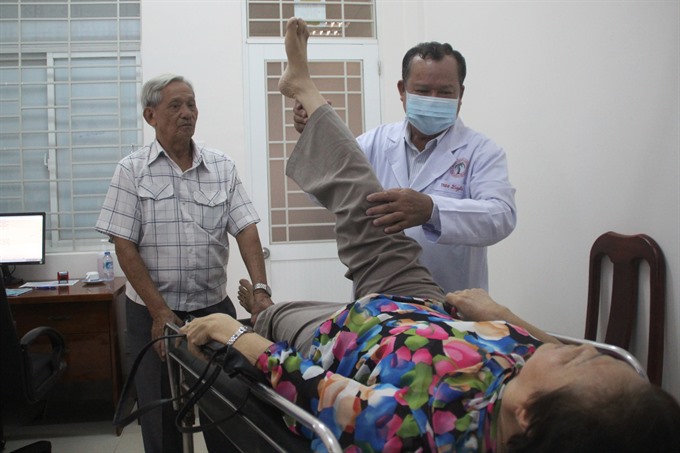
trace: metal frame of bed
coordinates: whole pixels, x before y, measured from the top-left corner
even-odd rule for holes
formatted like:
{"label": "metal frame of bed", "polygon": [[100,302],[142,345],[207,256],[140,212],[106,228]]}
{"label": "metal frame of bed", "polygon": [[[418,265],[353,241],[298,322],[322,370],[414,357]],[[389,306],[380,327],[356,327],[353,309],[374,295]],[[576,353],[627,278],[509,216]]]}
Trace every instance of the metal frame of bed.
{"label": "metal frame of bed", "polygon": [[[213,422],[218,421],[216,427],[240,452],[293,452],[312,451],[311,441],[290,431],[285,424],[283,416],[291,417],[315,433],[329,452],[342,452],[339,442],[326,425],[315,417],[276,393],[272,388],[258,380],[253,367],[235,350],[233,357],[227,357],[224,368],[210,388],[196,403],[204,414]],[[166,339],[167,362],[173,399],[195,384],[207,366],[215,367],[188,350],[186,339]],[[622,348],[602,343],[550,333],[565,344],[591,344],[601,352],[625,361],[637,371],[643,378],[648,379],[645,370],[634,356]],[[193,433],[184,433],[184,453],[193,453]],[[189,429],[193,426],[195,416],[184,417],[183,426]],[[179,328],[169,323],[166,327],[166,334],[176,334]],[[182,404],[181,400],[174,403],[177,411]]]}
{"label": "metal frame of bed", "polygon": [[[209,420],[219,422],[214,429],[218,429],[239,451],[246,453],[292,452],[311,451],[311,441],[294,433],[286,426],[282,414],[291,417],[310,430],[322,441],[328,452],[337,453],[343,452],[339,442],[324,423],[298,406],[285,399],[268,386],[254,378],[252,374],[253,367],[237,352],[233,350],[233,357],[228,357],[224,368],[207,393],[203,395],[197,404]],[[205,359],[197,356],[188,350],[186,339],[166,339],[167,363],[173,399],[191,387],[202,374],[208,364]],[[193,433],[184,433],[184,453],[193,453]],[[189,428],[193,425],[195,417],[185,417],[182,422],[185,428]],[[179,328],[169,323],[166,327],[166,334],[176,334]],[[177,411],[183,403],[181,399],[174,402]]]}

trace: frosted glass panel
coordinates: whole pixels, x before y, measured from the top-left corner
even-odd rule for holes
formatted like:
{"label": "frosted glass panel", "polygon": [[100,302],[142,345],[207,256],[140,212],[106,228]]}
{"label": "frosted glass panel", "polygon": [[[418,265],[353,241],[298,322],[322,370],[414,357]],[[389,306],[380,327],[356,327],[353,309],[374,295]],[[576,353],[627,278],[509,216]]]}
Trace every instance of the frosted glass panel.
{"label": "frosted glass panel", "polygon": [[98,245],[100,237],[93,227],[116,164],[122,157],[141,144],[142,123],[137,94],[141,86],[140,39],[140,2],[133,0],[43,0],[32,2],[16,2],[0,1],[0,113],[2,120],[0,135],[0,211],[48,211],[48,251],[90,250]]}
{"label": "frosted glass panel", "polygon": [[[285,176],[285,164],[299,137],[293,126],[292,115],[293,102],[280,94],[277,88],[277,83],[286,63],[280,61],[266,63],[267,79],[268,156],[270,185],[270,211],[271,239],[272,243],[281,243],[334,240],[334,217],[324,208],[312,202],[306,194],[291,180]],[[349,80],[362,80],[362,63],[354,61],[310,61],[310,71],[312,77],[326,99],[332,100],[334,109],[348,124],[355,135],[360,135],[363,131],[362,83],[348,83]],[[350,86],[359,91],[349,91]],[[287,154],[281,153],[284,148]]]}
{"label": "frosted glass panel", "polygon": [[375,5],[374,0],[318,0],[314,1],[298,0],[248,0],[248,37],[283,37],[288,18],[294,16],[301,17],[308,22],[312,36],[335,38],[375,38]]}

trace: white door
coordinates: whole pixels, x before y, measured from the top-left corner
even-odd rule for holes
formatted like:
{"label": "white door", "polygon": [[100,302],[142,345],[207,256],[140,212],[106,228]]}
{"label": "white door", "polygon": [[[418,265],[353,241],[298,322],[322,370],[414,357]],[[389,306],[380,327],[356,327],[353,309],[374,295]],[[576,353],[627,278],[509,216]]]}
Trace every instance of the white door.
{"label": "white door", "polygon": [[[251,195],[262,220],[258,227],[263,246],[268,251],[267,270],[274,301],[311,300],[342,302],[351,300],[351,282],[344,277],[346,269],[338,259],[336,245],[332,232],[333,219],[328,212],[310,202],[309,198],[288,178],[283,175],[286,160],[299,136],[292,126],[292,101],[283,99],[277,89],[278,79],[286,60],[283,43],[248,44],[247,46],[248,71],[246,101],[249,130],[247,147],[251,157]],[[312,75],[324,96],[331,100],[334,107],[356,135],[380,124],[379,76],[377,44],[343,44],[324,42],[314,43],[312,38],[307,50]]]}

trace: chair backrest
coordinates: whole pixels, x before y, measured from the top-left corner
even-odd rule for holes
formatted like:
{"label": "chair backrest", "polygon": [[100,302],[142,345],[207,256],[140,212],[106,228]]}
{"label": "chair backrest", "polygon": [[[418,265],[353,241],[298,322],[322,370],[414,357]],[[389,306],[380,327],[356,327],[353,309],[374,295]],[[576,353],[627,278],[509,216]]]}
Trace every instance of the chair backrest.
{"label": "chair backrest", "polygon": [[650,237],[644,234],[626,235],[609,232],[598,237],[591,248],[590,257],[588,297],[585,338],[591,340],[597,340],[598,319],[600,308],[602,269],[602,261],[605,256],[609,258],[613,264],[610,313],[605,334],[604,343],[610,344],[629,350],[638,309],[639,270],[641,261],[645,259],[650,269],[650,310],[647,367],[647,373],[651,382],[661,386],[663,366],[665,290],[665,263],[663,254],[657,243]]}
{"label": "chair backrest", "polygon": [[19,340],[8,301],[6,291],[1,277],[0,279],[0,357],[2,357],[2,364],[0,367],[0,399],[3,403],[10,400],[15,400],[17,396],[22,397],[24,393],[22,382],[22,358]]}

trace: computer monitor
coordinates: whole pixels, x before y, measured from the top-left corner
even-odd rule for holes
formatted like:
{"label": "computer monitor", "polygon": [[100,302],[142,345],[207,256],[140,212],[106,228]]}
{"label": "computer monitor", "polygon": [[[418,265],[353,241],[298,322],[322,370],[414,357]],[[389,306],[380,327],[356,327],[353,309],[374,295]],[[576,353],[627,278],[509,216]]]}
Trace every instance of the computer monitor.
{"label": "computer monitor", "polygon": [[25,212],[23,213],[0,213],[0,264],[5,285],[19,284],[23,282],[20,278],[13,278],[9,265],[40,264],[45,264],[45,212]]}

